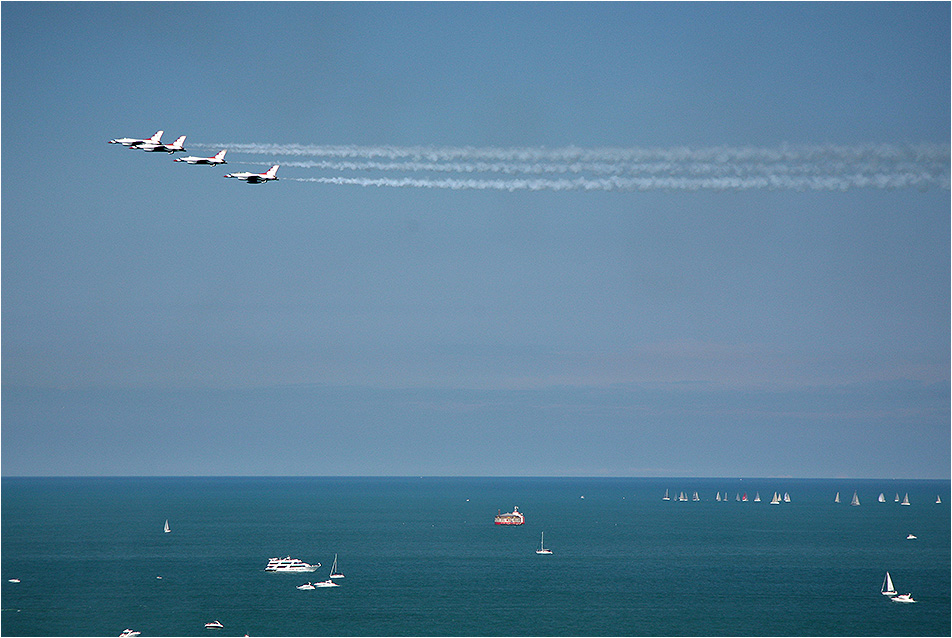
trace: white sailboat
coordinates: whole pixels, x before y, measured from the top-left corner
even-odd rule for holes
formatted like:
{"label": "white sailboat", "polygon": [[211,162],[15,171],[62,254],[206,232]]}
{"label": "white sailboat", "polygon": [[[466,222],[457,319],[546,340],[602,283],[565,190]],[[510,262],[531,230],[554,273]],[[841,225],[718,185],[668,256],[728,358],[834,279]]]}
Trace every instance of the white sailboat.
{"label": "white sailboat", "polygon": [[860,505],[860,501],[859,499],[856,491],[854,491],[854,494],[851,501],[851,505],[854,506],[858,506]]}
{"label": "white sailboat", "polygon": [[895,596],[897,593],[894,586],[890,575],[888,570],[885,575],[882,587],[881,594],[889,596]]}
{"label": "white sailboat", "polygon": [[662,499],[664,501],[668,501],[670,500],[669,491],[670,490],[666,489],[664,495]]}
{"label": "white sailboat", "polygon": [[906,493],[901,503],[899,503],[903,506],[909,506],[910,504],[908,493]]}
{"label": "white sailboat", "polygon": [[759,492],[756,492],[754,500],[754,502],[761,502],[761,499],[759,495]]}
{"label": "white sailboat", "polygon": [[941,499],[939,495],[937,495],[936,502],[936,504],[941,504]]}
{"label": "white sailboat", "polygon": [[838,492],[837,491],[834,499],[834,503],[840,503],[840,493]]}
{"label": "white sailboat", "polygon": [[692,500],[695,502],[701,501],[700,500],[699,495],[697,491],[696,490],[693,494]]}
{"label": "white sailboat", "polygon": [[786,503],[790,503],[792,501],[788,492],[785,492],[783,497],[783,501]]}
{"label": "white sailboat", "polygon": [[335,552],[335,557],[331,568],[330,577],[331,579],[340,578],[344,578],[345,576],[337,571],[338,569],[337,555]]}
{"label": "white sailboat", "polygon": [[166,520],[164,526],[164,533],[170,533],[171,529],[170,531],[169,521],[167,520]]}
{"label": "white sailboat", "polygon": [[678,500],[681,502],[685,502],[688,500],[687,497],[683,491],[681,491]]}
{"label": "white sailboat", "polygon": [[894,502],[900,502],[900,498],[897,492],[895,496]]}
{"label": "white sailboat", "polygon": [[780,503],[780,499],[779,494],[775,492],[770,502],[770,504],[778,504]]}
{"label": "white sailboat", "polygon": [[885,498],[883,493],[879,493],[881,494],[878,497],[878,502],[882,503],[886,503]]}
{"label": "white sailboat", "polygon": [[544,531],[542,534],[540,544],[540,549],[536,550],[536,553],[542,555],[551,555],[553,554],[552,550],[544,547]]}
{"label": "white sailboat", "polygon": [[716,501],[718,502],[722,501],[720,492],[718,491],[716,494]]}

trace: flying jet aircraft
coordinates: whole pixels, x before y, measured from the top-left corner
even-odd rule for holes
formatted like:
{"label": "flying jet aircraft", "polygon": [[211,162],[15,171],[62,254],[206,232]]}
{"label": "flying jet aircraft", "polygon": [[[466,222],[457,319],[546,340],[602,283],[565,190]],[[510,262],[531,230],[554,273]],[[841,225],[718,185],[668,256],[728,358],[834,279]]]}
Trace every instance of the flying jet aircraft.
{"label": "flying jet aircraft", "polygon": [[273,165],[269,170],[264,173],[260,173],[240,172],[223,175],[227,178],[236,178],[245,181],[250,184],[256,183],[260,183],[268,181],[277,181],[278,179],[275,175],[280,165]]}
{"label": "flying jet aircraft", "polygon": [[144,151],[151,152],[163,151],[171,154],[178,151],[186,151],[183,146],[186,136],[182,135],[170,144],[163,144],[159,142],[138,142],[129,146],[130,149],[140,149]]}
{"label": "flying jet aircraft", "polygon": [[177,162],[185,162],[189,164],[200,164],[211,165],[228,164],[224,159],[227,150],[222,150],[212,157],[205,158],[203,157],[188,157],[178,158],[173,161]]}
{"label": "flying jet aircraft", "polygon": [[127,138],[119,138],[111,140],[107,143],[114,144],[121,144],[124,146],[131,146],[135,144],[160,144],[161,137],[164,131],[159,130],[151,137],[147,139]]}

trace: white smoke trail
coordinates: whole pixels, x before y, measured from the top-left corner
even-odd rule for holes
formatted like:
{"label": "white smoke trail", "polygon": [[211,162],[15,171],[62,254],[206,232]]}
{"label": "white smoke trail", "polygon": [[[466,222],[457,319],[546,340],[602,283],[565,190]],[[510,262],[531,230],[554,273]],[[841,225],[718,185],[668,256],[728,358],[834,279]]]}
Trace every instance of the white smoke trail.
{"label": "white smoke trail", "polygon": [[[354,146],[314,146],[295,144],[215,144],[198,146],[226,148],[233,154],[270,155],[265,164],[280,161],[278,157],[319,159],[282,161],[282,166],[340,172],[405,173],[404,177],[351,177],[285,178],[326,184],[426,188],[521,190],[735,190],[768,189],[822,190],[918,188],[937,188],[950,189],[950,147],[932,144],[837,146],[783,146],[776,148],[734,147],[692,148],[514,148]],[[462,179],[475,174],[505,175],[506,179]],[[441,178],[427,176],[431,173],[462,176]]]}

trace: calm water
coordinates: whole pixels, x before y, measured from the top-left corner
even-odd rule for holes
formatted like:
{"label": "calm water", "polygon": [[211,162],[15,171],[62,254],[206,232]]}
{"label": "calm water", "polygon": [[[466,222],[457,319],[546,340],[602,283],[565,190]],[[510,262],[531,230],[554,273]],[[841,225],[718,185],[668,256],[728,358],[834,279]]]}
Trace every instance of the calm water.
{"label": "calm water", "polygon": [[[117,635],[127,627],[152,635],[210,635],[203,623],[217,619],[226,627],[216,635],[556,636],[641,635],[951,635],[949,481],[716,479],[286,478],[6,479],[2,483],[2,635]],[[313,574],[275,574],[262,571],[270,557],[287,555],[325,565]],[[326,578],[335,551],[345,577],[338,588],[298,591],[296,584]],[[918,604],[894,604],[879,593],[886,569],[901,592],[911,592]],[[517,505],[528,517],[522,527],[494,526],[493,515]],[[664,489],[700,493],[702,502],[662,502]],[[763,503],[735,503],[733,494],[760,491]],[[768,505],[772,492],[790,492],[791,504]],[[554,556],[536,556],[542,530]],[[910,494],[910,508],[892,502],[896,492]],[[715,502],[716,491],[731,493],[730,502]],[[847,505],[854,490],[859,492],[861,507]],[[876,503],[878,493],[886,492],[888,503]],[[833,505],[836,490],[845,502]],[[173,532],[161,531],[168,518]]]}

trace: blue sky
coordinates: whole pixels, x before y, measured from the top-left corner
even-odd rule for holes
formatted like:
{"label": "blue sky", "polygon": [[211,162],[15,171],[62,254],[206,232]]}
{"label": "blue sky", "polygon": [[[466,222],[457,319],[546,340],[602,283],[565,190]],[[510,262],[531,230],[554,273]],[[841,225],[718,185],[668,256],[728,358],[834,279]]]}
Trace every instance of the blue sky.
{"label": "blue sky", "polygon": [[[950,472],[949,329],[950,8],[947,3],[554,3],[2,3],[2,42],[2,475],[262,474],[948,477]],[[227,167],[191,166],[105,142],[116,137],[148,136],[162,128],[166,142],[186,133],[188,156],[229,148]],[[263,170],[280,162],[279,182],[253,186],[221,178],[227,171]]]}

